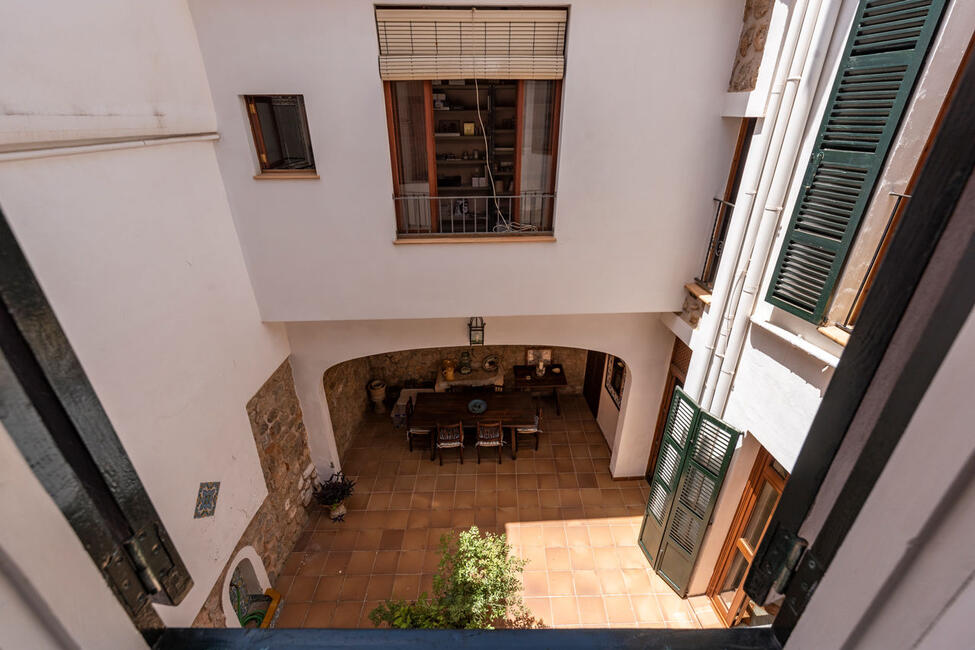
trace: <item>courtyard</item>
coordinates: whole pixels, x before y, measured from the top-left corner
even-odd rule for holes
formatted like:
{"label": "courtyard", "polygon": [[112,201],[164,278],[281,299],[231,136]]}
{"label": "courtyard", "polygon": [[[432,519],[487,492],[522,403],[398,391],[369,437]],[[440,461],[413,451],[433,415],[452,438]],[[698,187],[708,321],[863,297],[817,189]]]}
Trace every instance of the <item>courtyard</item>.
{"label": "courtyard", "polygon": [[421,592],[430,593],[439,560],[439,540],[443,534],[476,525],[480,530],[506,534],[513,550],[528,562],[523,575],[525,603],[546,628],[617,627],[696,628],[721,627],[705,596],[681,600],[651,569],[636,543],[647,499],[647,482],[641,479],[614,480],[609,471],[610,449],[582,396],[568,395],[561,399],[561,416],[555,416],[552,400],[536,398],[544,410],[544,430],[537,451],[528,446],[520,447],[515,461],[506,445],[500,465],[492,449],[476,464],[474,450],[468,447],[461,465],[455,452],[445,456],[442,467],[423,449],[408,450],[403,430],[393,428],[388,416],[369,415],[355,433],[342,465],[347,475],[358,481],[344,522],[332,523],[326,509],[315,508],[275,584],[284,602],[276,627],[338,628],[373,627],[368,615],[383,599],[416,599]]}

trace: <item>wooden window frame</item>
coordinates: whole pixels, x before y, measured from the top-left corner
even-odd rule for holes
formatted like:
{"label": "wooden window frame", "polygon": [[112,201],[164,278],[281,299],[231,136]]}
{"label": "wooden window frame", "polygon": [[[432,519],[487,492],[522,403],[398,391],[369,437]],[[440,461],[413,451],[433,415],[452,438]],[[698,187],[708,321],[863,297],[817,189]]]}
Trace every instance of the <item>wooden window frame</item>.
{"label": "wooden window frame", "polygon": [[[755,557],[757,548],[750,548],[742,538],[744,532],[755,509],[761,490],[766,483],[770,484],[778,494],[772,513],[781,497],[787,478],[780,475],[773,467],[774,458],[763,446],[754,463],[733,519],[727,536],[720,552],[706,593],[718,617],[726,627],[732,627],[739,622],[744,612],[747,596],[744,590],[744,579]],[[742,582],[737,588],[731,607],[726,607],[720,596],[721,586],[731,568],[736,549],[745,558],[748,564],[742,577]],[[769,520],[765,522],[759,541],[759,545],[773,516],[770,512]]]}
{"label": "wooden window frame", "polygon": [[[317,171],[308,123],[303,94],[282,95],[278,94],[256,94],[252,95],[244,95],[243,98],[257,157],[259,171],[253,178],[258,179],[278,178],[283,179],[316,179],[320,178]],[[307,139],[307,144],[311,157],[311,167],[300,169],[280,169],[267,167],[267,151],[262,127],[257,112],[255,99],[263,97],[294,97],[298,101]]]}
{"label": "wooden window frame", "polygon": [[709,293],[713,287],[714,279],[720,259],[719,244],[723,247],[723,242],[727,234],[727,227],[731,216],[729,206],[734,202],[739,191],[744,171],[744,166],[752,137],[757,122],[757,118],[742,118],[724,192],[722,196],[723,203],[719,203],[717,208],[713,227],[700,276],[696,280],[697,284]]}
{"label": "wooden window frame", "polygon": [[[383,80],[383,90],[390,155],[397,238],[409,234],[411,239],[399,239],[399,243],[428,243],[438,241],[445,243],[460,241],[467,243],[497,241],[553,241],[555,208],[554,198],[544,218],[544,224],[547,229],[534,233],[520,233],[501,235],[490,233],[440,233],[436,149],[433,100],[433,80],[424,80],[424,99],[426,152],[427,156],[431,220],[431,237],[416,239],[417,233],[407,232],[402,209],[396,199],[400,197],[402,180],[399,176],[399,161],[402,155],[400,148],[400,135],[396,119],[398,108],[392,89],[393,81]],[[559,143],[561,124],[563,81],[556,78],[553,89],[552,116],[550,131],[553,165],[547,185],[548,193],[554,196],[556,187],[559,164]],[[522,149],[524,142],[524,80],[516,80],[516,126],[513,167],[514,196],[521,196]],[[256,146],[260,157],[263,147],[263,140],[256,128],[256,116],[248,109]],[[520,214],[520,201],[516,198],[513,202],[512,214]]]}
{"label": "wooden window frame", "polygon": [[[604,384],[606,391],[610,396],[617,409],[621,409],[622,395],[625,389],[626,375],[626,365],[624,361],[613,355],[607,355]],[[620,380],[619,390],[613,385],[613,381],[615,364],[618,359],[622,366],[622,374]]]}

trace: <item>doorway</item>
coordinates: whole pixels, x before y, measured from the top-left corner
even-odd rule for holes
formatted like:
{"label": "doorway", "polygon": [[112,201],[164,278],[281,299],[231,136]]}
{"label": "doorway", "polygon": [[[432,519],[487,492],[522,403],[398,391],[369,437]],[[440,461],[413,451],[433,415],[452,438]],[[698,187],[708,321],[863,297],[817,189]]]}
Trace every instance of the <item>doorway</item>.
{"label": "doorway", "polygon": [[584,398],[589,407],[593,417],[598,418],[599,405],[603,379],[603,373],[606,361],[606,354],[590,350],[588,351],[583,390]]}
{"label": "doorway", "polygon": [[719,617],[727,627],[742,625],[754,626],[770,623],[775,613],[768,605],[763,609],[750,600],[744,592],[744,581],[766,529],[787,481],[788,473],[771,455],[768,451],[762,448],[754,464],[727,537],[721,551],[706,593]]}

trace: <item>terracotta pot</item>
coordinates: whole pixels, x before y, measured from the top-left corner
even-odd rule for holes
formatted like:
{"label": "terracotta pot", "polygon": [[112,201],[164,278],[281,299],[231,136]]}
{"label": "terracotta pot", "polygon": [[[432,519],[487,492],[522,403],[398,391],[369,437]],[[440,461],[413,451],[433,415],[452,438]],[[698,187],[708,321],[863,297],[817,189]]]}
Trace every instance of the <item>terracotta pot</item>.
{"label": "terracotta pot", "polygon": [[338,504],[331,506],[330,511],[330,517],[333,521],[343,516],[347,513],[347,509],[343,502]]}

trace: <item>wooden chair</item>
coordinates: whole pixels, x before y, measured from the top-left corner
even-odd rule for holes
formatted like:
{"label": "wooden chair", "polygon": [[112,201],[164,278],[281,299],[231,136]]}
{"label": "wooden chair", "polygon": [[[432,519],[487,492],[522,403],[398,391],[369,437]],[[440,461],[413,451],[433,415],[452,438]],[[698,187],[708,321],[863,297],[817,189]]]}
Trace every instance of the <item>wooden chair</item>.
{"label": "wooden chair", "polygon": [[481,447],[496,447],[498,452],[498,464],[501,464],[503,437],[503,430],[501,421],[489,422],[483,422],[479,421],[477,424],[477,434],[475,446],[477,457],[477,463],[480,464],[480,456],[479,451]]}
{"label": "wooden chair", "polygon": [[460,463],[463,464],[463,450],[464,445],[463,441],[464,435],[462,422],[457,422],[459,423],[446,425],[437,424],[437,432],[436,447],[440,465],[443,465],[442,456],[442,450],[454,448],[459,449]]}
{"label": "wooden chair", "polygon": [[406,405],[406,433],[408,441],[409,450],[413,451],[413,438],[418,436],[427,438],[427,447],[429,449],[433,431],[431,428],[421,427],[417,427],[413,425],[412,420],[414,409],[413,399],[411,396]]}
{"label": "wooden chair", "polygon": [[542,409],[538,408],[535,416],[534,425],[527,427],[515,427],[512,431],[512,457],[516,458],[518,443],[518,436],[534,436],[535,444],[534,448],[537,452],[539,443],[539,435],[543,433],[542,426]]}

